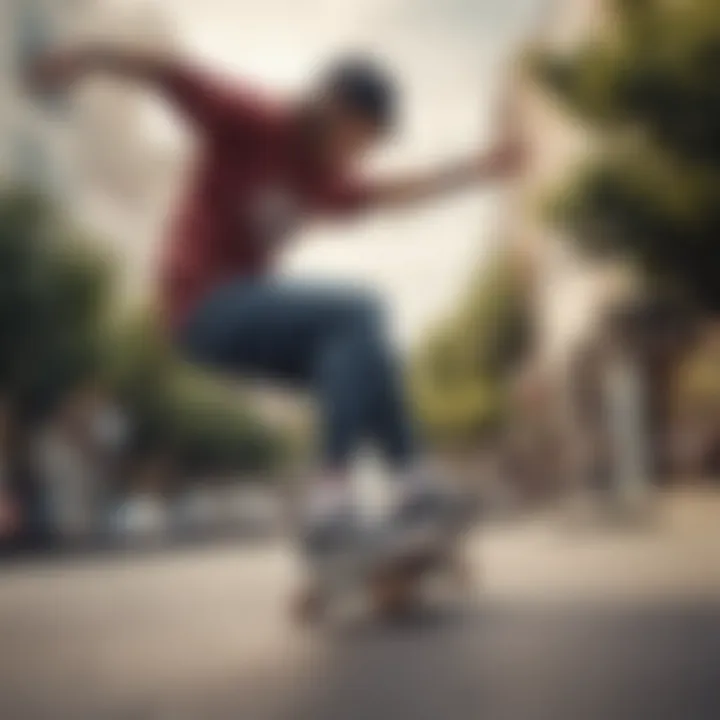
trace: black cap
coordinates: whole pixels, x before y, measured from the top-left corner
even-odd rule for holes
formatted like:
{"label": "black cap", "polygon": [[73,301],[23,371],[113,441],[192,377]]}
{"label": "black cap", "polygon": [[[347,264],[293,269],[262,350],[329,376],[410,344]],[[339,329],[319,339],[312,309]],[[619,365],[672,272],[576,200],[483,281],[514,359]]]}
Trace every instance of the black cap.
{"label": "black cap", "polygon": [[397,119],[397,100],[398,92],[396,82],[387,71],[370,58],[355,56],[339,60],[333,64],[326,76],[323,88],[350,110],[366,119],[381,131],[387,131],[393,128]]}

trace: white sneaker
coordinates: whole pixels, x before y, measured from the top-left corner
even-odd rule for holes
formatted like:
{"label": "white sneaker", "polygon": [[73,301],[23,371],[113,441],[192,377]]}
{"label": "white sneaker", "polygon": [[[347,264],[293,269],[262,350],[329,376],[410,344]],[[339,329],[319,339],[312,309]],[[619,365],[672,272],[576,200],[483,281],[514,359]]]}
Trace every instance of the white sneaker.
{"label": "white sneaker", "polygon": [[346,483],[336,482],[325,482],[312,488],[308,498],[302,523],[302,545],[308,557],[312,560],[325,556],[336,555],[356,543],[360,530],[360,520],[352,494]]}
{"label": "white sneaker", "polygon": [[437,475],[421,474],[400,479],[404,484],[395,505],[390,521],[402,538],[407,538],[407,544],[411,547],[423,548],[441,542],[446,538],[459,531],[469,512],[469,505],[458,492],[437,480]]}

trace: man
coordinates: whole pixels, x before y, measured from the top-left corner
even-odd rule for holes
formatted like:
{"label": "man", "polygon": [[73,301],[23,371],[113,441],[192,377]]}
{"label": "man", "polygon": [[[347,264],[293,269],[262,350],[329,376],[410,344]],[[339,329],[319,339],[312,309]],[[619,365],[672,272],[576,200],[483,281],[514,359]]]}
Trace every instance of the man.
{"label": "man", "polygon": [[42,90],[62,89],[90,75],[103,74],[140,83],[165,98],[191,126],[199,145],[197,163],[185,197],[174,220],[160,275],[160,305],[176,346],[193,362],[235,372],[282,378],[313,389],[320,404],[323,445],[321,478],[309,496],[306,517],[308,547],[313,550],[341,547],[358,537],[345,476],[353,453],[366,439],[378,445],[406,487],[395,513],[397,526],[411,526],[439,513],[439,495],[418,461],[397,370],[387,340],[378,303],[371,296],[347,289],[306,286],[272,278],[270,271],[274,257],[288,234],[313,217],[349,217],[373,211],[411,207],[481,182],[505,178],[517,169],[523,152],[508,115],[504,139],[493,150],[427,173],[385,181],[362,181],[356,171],[366,153],[395,129],[398,91],[384,71],[365,59],[341,60],[298,102],[283,104],[266,98],[241,84],[224,81],[181,62],[146,54],[92,46],[48,57],[38,67],[34,78]]}

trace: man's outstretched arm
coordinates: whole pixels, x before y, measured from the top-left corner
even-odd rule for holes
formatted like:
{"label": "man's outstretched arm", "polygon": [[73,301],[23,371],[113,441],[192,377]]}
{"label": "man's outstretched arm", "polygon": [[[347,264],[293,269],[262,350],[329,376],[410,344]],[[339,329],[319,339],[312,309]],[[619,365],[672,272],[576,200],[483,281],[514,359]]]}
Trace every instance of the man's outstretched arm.
{"label": "man's outstretched arm", "polygon": [[50,52],[39,57],[28,70],[28,80],[31,87],[40,91],[55,91],[64,90],[74,83],[90,75],[99,73],[114,75],[129,79],[150,83],[161,81],[170,69],[170,62],[161,56],[145,52],[95,45],[72,49]]}
{"label": "man's outstretched arm", "polygon": [[421,173],[374,183],[367,192],[367,205],[369,209],[398,209],[434,200],[483,183],[501,181],[515,176],[522,166],[524,158],[524,150],[521,144],[509,143],[498,146],[482,155],[459,161]]}
{"label": "man's outstretched arm", "polygon": [[54,52],[41,57],[29,70],[27,78],[30,88],[39,92],[56,92],[68,90],[72,86],[91,76],[101,75],[139,83],[159,93],[173,104],[186,117],[197,124],[207,127],[215,126],[244,111],[243,102],[236,89],[232,89],[224,82],[204,74],[173,58],[161,54],[101,45],[93,45],[70,50]]}
{"label": "man's outstretched arm", "polygon": [[528,147],[523,126],[524,116],[516,86],[513,82],[497,107],[494,124],[496,128],[494,142],[487,151],[423,172],[375,183],[367,191],[366,203],[371,208],[385,209],[401,208],[434,200],[450,194],[484,184],[509,180],[517,176],[526,165],[528,158]]}

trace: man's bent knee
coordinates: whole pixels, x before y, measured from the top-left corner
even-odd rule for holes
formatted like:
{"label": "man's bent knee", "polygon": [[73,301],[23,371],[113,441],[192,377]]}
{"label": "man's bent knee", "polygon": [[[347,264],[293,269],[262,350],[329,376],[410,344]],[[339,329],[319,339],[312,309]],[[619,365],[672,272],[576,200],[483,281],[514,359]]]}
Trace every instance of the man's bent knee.
{"label": "man's bent knee", "polygon": [[369,293],[357,293],[348,297],[343,303],[339,313],[339,321],[343,331],[355,332],[379,337],[383,333],[385,320],[385,311],[384,304],[375,294]]}

